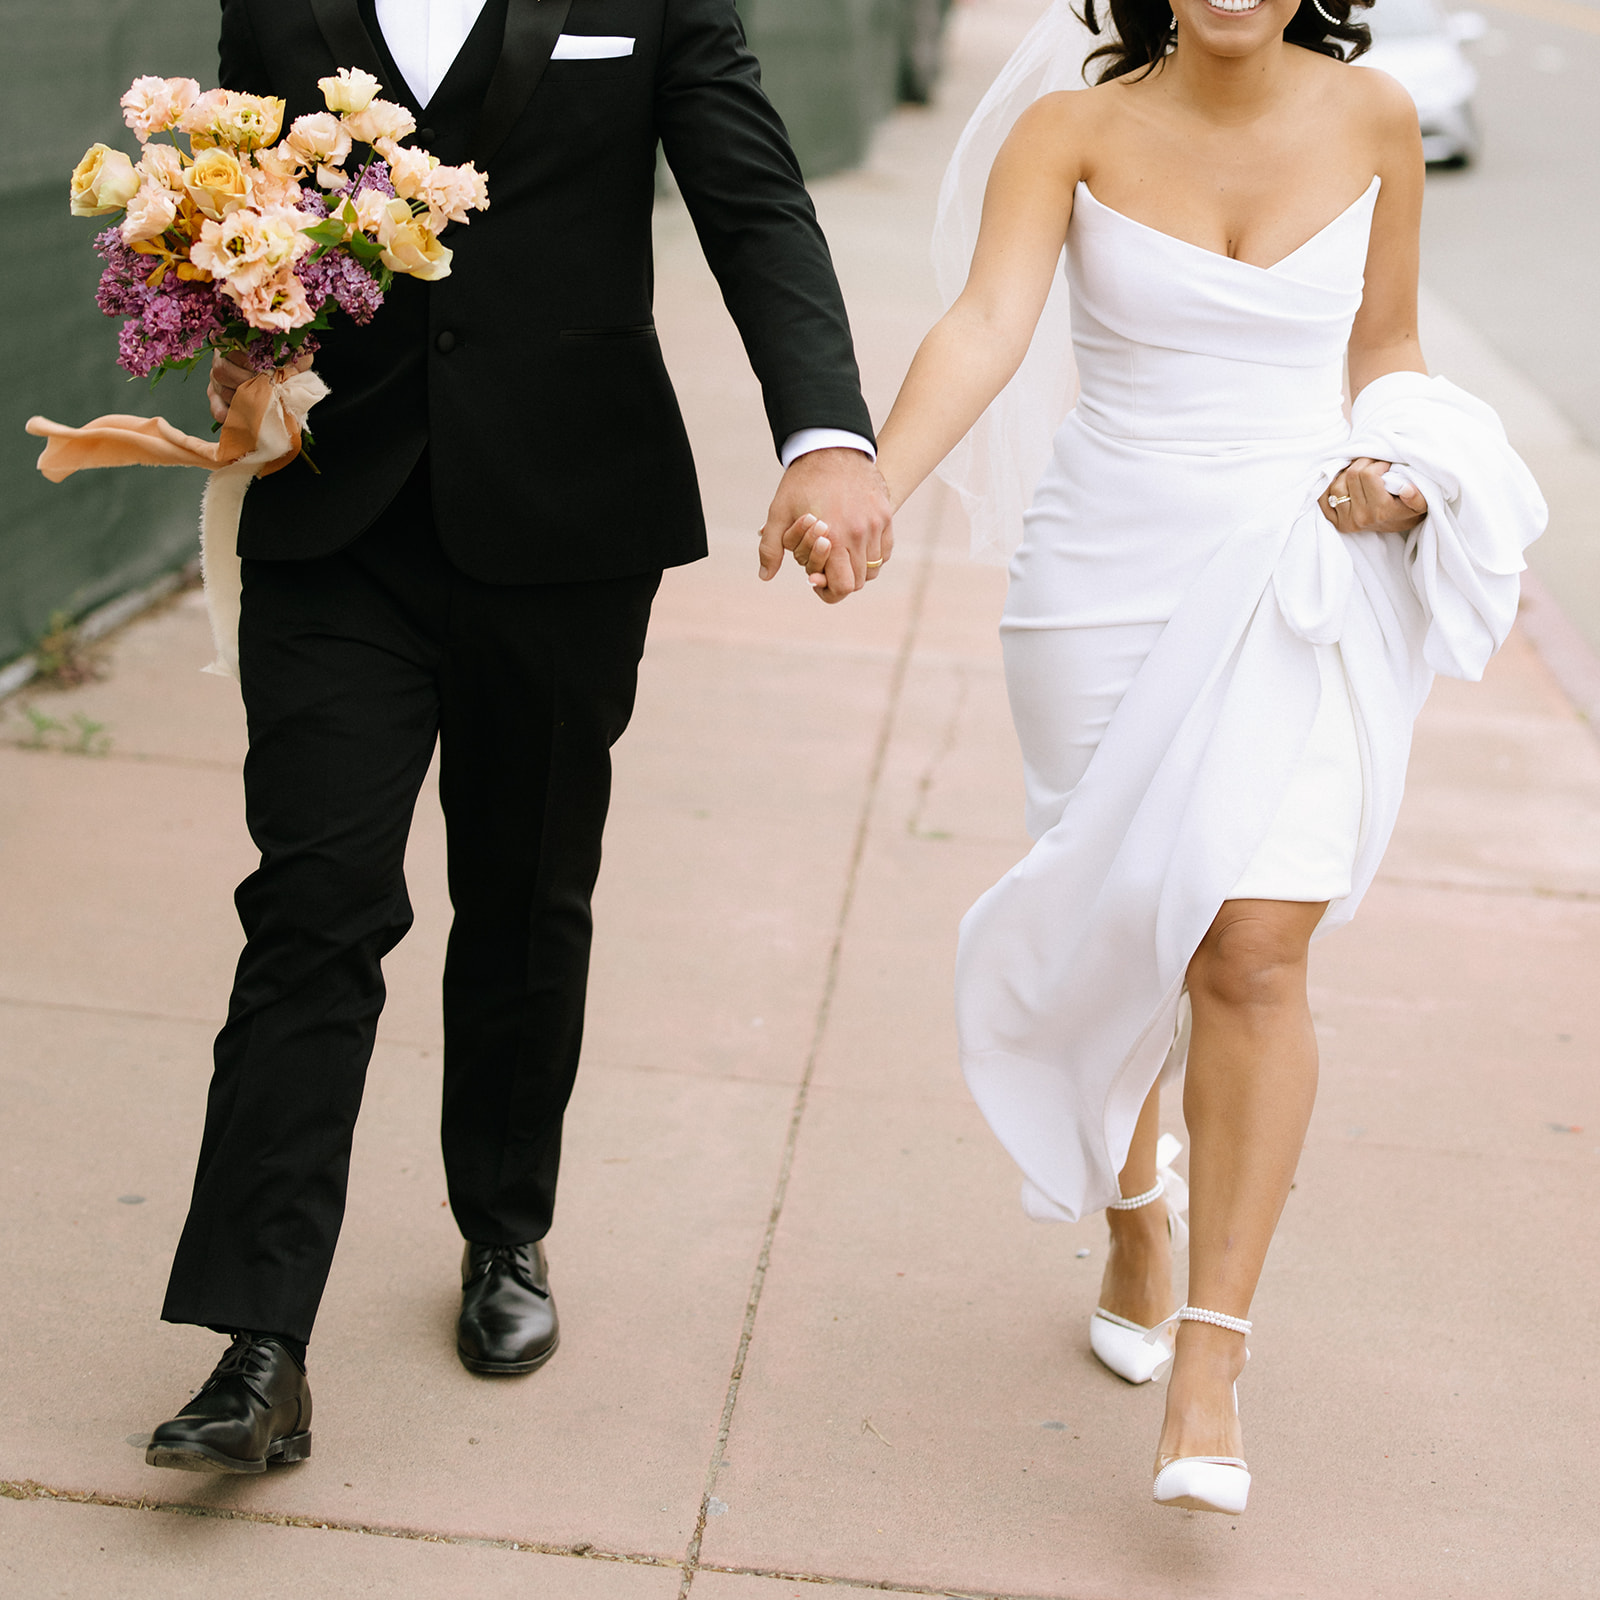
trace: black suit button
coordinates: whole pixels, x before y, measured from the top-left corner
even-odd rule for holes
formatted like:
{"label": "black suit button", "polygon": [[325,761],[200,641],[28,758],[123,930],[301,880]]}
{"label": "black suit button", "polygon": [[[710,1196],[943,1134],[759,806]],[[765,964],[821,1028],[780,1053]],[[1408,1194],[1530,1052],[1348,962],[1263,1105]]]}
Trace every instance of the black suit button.
{"label": "black suit button", "polygon": [[456,336],[452,331],[446,330],[438,334],[435,342],[437,350],[443,354],[449,354],[456,348],[457,342]]}
{"label": "black suit button", "polygon": [[430,150],[437,137],[435,130],[431,127],[422,127],[417,130],[415,137],[417,144],[426,149]]}

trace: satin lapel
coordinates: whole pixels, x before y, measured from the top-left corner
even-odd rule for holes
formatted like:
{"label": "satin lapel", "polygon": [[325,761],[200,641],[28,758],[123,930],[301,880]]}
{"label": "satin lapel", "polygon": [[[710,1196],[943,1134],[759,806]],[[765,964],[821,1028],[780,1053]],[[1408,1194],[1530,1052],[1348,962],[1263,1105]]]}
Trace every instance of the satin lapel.
{"label": "satin lapel", "polygon": [[473,160],[484,168],[516,124],[543,76],[570,11],[573,0],[510,0],[502,53],[493,75],[473,141]]}
{"label": "satin lapel", "polygon": [[[318,26],[334,57],[337,67],[361,68],[382,80],[387,79],[388,71],[362,20],[357,0],[309,0]],[[403,86],[385,84],[385,92],[398,99],[404,96]]]}

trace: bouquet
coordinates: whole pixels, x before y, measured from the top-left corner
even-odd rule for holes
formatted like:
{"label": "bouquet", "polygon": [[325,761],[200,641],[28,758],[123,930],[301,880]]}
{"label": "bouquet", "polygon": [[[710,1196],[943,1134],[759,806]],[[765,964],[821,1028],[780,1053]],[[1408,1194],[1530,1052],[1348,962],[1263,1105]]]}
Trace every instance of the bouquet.
{"label": "bouquet", "polygon": [[97,298],[105,314],[126,318],[119,343],[119,363],[136,376],[157,380],[168,371],[190,368],[212,349],[258,372],[271,372],[315,351],[332,315],[341,311],[359,325],[371,321],[396,273],[431,281],[448,276],[452,254],[437,238],[444,226],[488,205],[485,179],[471,164],[452,168],[403,143],[416,127],[406,108],[377,98],[378,80],[357,69],[319,80],[328,110],[296,119],[281,143],[284,101],[218,89],[203,93],[192,79],[138,78],[120,101],[126,121],[143,145],[139,162],[100,143],[90,148],[71,176],[71,208],[77,217],[122,216],[95,243],[106,265]]}
{"label": "bouquet", "polygon": [[432,282],[449,275],[452,254],[438,239],[444,227],[488,206],[486,180],[472,164],[450,167],[404,142],[416,129],[406,108],[378,98],[378,79],[347,68],[318,81],[328,109],[296,119],[282,139],[283,100],[216,89],[204,93],[194,79],[140,77],[120,100],[126,122],[142,144],[139,161],[102,143],[93,145],[71,175],[73,215],[121,218],[94,242],[105,263],[96,300],[106,315],[123,317],[118,361],[130,374],[156,382],[169,371],[191,369],[210,352],[219,352],[256,374],[238,388],[215,443],[190,438],[161,418],[113,415],[74,429],[34,416],[27,431],[47,440],[39,470],[57,483],[82,468],[136,464],[200,466],[210,471],[202,512],[202,558],[218,660],[207,670],[236,677],[239,580],[237,529],[246,490],[254,477],[281,470],[302,454],[307,414],[329,391],[307,366],[334,314],[369,323],[397,273]]}

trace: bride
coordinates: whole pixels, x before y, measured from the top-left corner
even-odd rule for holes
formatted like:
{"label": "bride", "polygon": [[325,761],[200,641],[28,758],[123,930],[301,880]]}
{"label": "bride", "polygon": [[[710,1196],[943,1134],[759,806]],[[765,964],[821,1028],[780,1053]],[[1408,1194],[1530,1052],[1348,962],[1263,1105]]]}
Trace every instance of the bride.
{"label": "bride", "polygon": [[[1376,870],[1399,807],[1412,723],[1437,669],[1476,679],[1512,625],[1523,548],[1544,526],[1543,502],[1491,411],[1426,369],[1416,327],[1423,161],[1414,105],[1387,76],[1346,66],[1370,38],[1342,0],[1111,0],[1091,87],[1062,92],[1093,40],[1057,0],[979,110],[946,183],[945,234],[973,177],[987,188],[964,288],[921,347],[880,440],[880,464],[897,508],[959,445],[957,479],[978,528],[1015,547],[1002,629],[1007,684],[1024,760],[1031,852],[964,919],[957,968],[963,1068],[981,1108],[1024,1172],[1026,1209],[1049,1219],[1108,1209],[1111,1250],[1090,1340],[1101,1361],[1136,1383],[1173,1361],[1153,1483],[1158,1503],[1237,1514],[1249,1495],[1237,1403],[1253,1294],[1303,1146],[1319,1069],[1306,987],[1308,942],[1349,919]],[[1160,1086],[1184,1071],[1183,1108],[1191,1143],[1188,1302],[1174,1311],[1171,1248],[1181,1202],[1158,1154]],[[802,518],[784,540],[822,589],[830,545],[825,524]],[[1072,350],[1054,330],[1064,248]],[[1080,394],[1064,424],[1049,392],[1065,398],[1075,354]]]}

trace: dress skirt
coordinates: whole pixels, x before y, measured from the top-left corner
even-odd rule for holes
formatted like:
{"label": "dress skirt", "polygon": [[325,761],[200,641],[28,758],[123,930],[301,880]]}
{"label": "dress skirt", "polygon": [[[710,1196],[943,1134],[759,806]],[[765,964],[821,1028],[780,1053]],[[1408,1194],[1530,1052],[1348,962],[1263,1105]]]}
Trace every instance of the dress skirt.
{"label": "dress skirt", "polygon": [[[1104,731],[1163,630],[1164,623],[1041,629],[1033,625],[1001,627],[1008,693],[1024,761],[1027,829],[1036,841],[1060,823],[1071,793],[1089,767]],[[1228,897],[1318,903],[1349,895],[1362,820],[1363,779],[1354,712],[1337,644],[1315,647],[1323,692],[1310,736],[1270,831]]]}

